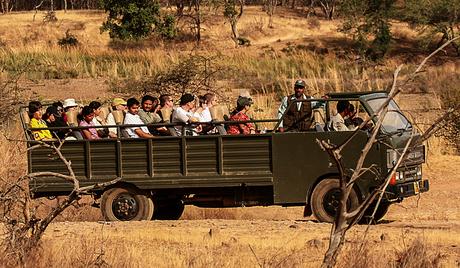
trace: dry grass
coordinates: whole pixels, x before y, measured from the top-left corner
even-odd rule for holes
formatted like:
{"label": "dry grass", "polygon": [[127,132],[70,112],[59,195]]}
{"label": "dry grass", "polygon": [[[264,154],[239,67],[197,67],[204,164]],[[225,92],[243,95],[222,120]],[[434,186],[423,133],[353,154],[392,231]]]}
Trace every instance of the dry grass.
{"label": "dry grass", "polygon": [[[196,221],[113,223],[61,223],[52,225],[43,241],[43,246],[35,259],[34,267],[83,267],[105,265],[112,267],[135,267],[144,266],[167,267],[207,267],[211,266],[228,267],[318,267],[322,259],[322,255],[326,248],[329,225],[308,222],[274,221],[194,220]],[[425,232],[414,228],[402,235],[399,229],[388,226],[371,231],[368,241],[363,250],[359,252],[360,238],[365,227],[359,227],[351,233],[344,251],[339,260],[338,267],[454,267],[456,259],[455,250],[451,250],[450,242],[440,242],[431,240],[427,233],[439,234],[446,231],[436,230]],[[458,235],[458,230],[451,232],[451,236]]]}

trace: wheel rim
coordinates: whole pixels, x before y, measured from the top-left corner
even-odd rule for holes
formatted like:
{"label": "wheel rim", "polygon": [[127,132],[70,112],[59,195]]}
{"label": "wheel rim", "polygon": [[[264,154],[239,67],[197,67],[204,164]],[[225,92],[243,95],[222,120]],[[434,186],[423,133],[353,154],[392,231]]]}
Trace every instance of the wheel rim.
{"label": "wheel rim", "polygon": [[112,206],[112,210],[116,218],[123,221],[127,221],[131,220],[135,218],[139,211],[139,205],[137,201],[133,195],[126,193],[125,193],[118,195],[114,200]]}
{"label": "wheel rim", "polygon": [[[323,201],[323,207],[327,214],[333,217],[335,217],[340,203],[340,199],[341,193],[340,189],[336,188],[328,191],[325,195]],[[347,210],[350,208],[351,204],[350,198],[348,198],[347,203]]]}

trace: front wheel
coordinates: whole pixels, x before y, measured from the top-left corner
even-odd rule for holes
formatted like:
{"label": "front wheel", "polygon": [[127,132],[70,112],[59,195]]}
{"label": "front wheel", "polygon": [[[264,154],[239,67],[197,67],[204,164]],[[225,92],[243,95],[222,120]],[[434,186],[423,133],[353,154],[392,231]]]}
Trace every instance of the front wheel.
{"label": "front wheel", "polygon": [[108,221],[127,221],[150,220],[153,214],[154,209],[152,200],[148,197],[139,192],[140,191],[133,187],[125,187],[121,188],[112,188],[104,192],[101,202],[101,210],[105,220]]}
{"label": "front wheel", "polygon": [[[318,221],[323,222],[328,222],[330,223],[334,221],[339,203],[341,193],[338,179],[329,178],[321,181],[317,184],[312,193],[311,198],[311,207],[313,214]],[[356,192],[353,188],[349,195],[347,202],[347,211],[351,211],[355,209],[359,206],[359,200]]]}
{"label": "front wheel", "polygon": [[172,200],[163,200],[155,202],[155,208],[152,219],[155,220],[178,220],[181,216],[184,210],[184,205],[181,199],[174,199]]}
{"label": "front wheel", "polygon": [[370,223],[374,224],[381,220],[386,214],[388,211],[391,204],[386,202],[382,202],[379,206],[376,211],[373,219],[371,221],[371,217],[375,209],[376,204],[375,200],[367,209],[364,213],[364,214],[360,221],[361,224],[366,224]]}

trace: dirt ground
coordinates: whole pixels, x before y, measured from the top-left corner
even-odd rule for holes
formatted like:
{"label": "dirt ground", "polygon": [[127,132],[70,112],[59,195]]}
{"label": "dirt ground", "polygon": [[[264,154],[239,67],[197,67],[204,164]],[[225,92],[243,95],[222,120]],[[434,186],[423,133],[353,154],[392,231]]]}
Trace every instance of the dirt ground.
{"label": "dirt ground", "polygon": [[[65,264],[67,260],[77,266],[93,265],[101,261],[113,267],[123,266],[190,267],[214,266],[233,267],[237,266],[254,267],[318,267],[327,247],[330,225],[316,222],[313,217],[302,218],[302,208],[262,207],[226,209],[201,209],[188,206],[183,216],[179,221],[121,222],[61,222],[52,224],[45,234],[45,253],[53,255],[56,262],[41,263],[53,267],[58,263]],[[442,267],[458,267],[460,263],[460,198],[457,194],[460,190],[460,156],[438,156],[430,156],[424,168],[425,177],[430,179],[431,187],[430,191],[417,197],[409,198],[391,207],[389,212],[382,222],[370,227],[365,254],[366,267],[392,266],[400,253],[411,249],[410,244],[418,238],[427,246],[425,259],[436,255],[440,258]],[[347,266],[347,261],[360,245],[366,226],[356,226],[348,233],[346,246],[339,263],[340,267]],[[68,257],[62,260],[62,252],[67,252]]]}

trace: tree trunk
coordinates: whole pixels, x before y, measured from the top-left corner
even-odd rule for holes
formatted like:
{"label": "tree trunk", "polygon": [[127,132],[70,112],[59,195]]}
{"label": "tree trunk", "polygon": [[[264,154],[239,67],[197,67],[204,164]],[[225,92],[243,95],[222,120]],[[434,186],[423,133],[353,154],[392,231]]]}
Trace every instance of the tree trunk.
{"label": "tree trunk", "polygon": [[54,10],[54,0],[51,0],[50,3],[50,11],[53,12]]}
{"label": "tree trunk", "polygon": [[234,19],[231,20],[232,37],[233,41],[235,42],[235,46],[238,47],[239,43],[239,39],[238,41],[239,36],[238,32],[237,25],[238,20]]}
{"label": "tree trunk", "polygon": [[68,8],[67,1],[68,0],[64,0],[64,11],[66,14],[67,10],[67,6]]}
{"label": "tree trunk", "polygon": [[296,0],[292,0],[291,5],[291,9],[295,9],[296,7]]}

